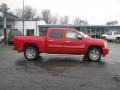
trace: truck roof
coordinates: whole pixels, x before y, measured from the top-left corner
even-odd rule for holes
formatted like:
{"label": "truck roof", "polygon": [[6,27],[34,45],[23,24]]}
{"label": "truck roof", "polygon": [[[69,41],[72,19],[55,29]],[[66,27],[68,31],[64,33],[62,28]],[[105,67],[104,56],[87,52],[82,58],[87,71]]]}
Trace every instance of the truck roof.
{"label": "truck roof", "polygon": [[69,29],[73,30],[75,29],[67,28],[47,28],[50,29],[60,29],[58,30],[65,29]]}

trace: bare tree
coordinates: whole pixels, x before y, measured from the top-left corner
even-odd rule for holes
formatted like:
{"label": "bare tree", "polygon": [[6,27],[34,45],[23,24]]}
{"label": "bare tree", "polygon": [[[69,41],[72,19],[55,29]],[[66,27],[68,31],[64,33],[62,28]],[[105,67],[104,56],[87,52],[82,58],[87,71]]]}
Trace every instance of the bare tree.
{"label": "bare tree", "polygon": [[51,24],[57,24],[58,22],[58,15],[55,15],[51,17]]}
{"label": "bare tree", "polygon": [[76,17],[74,21],[73,20],[74,25],[87,25],[89,23],[85,20],[82,20],[78,17]]}
{"label": "bare tree", "polygon": [[74,21],[73,20],[74,25],[78,25],[81,24],[81,19],[78,17],[76,17]]}
{"label": "bare tree", "polygon": [[33,19],[38,20],[43,20],[43,18],[38,15]]}
{"label": "bare tree", "polygon": [[[33,9],[33,8],[29,6],[25,6],[24,15],[24,20],[32,20],[36,18],[35,16],[36,14],[36,9]],[[17,15],[19,19],[23,19],[23,10],[20,8],[16,9],[15,13],[16,11],[16,17]]]}
{"label": "bare tree", "polygon": [[8,8],[7,4],[4,3],[0,5],[0,9],[7,12],[10,8]]}
{"label": "bare tree", "polygon": [[69,20],[69,16],[64,16],[60,18],[60,24],[65,25],[63,24],[68,24]]}
{"label": "bare tree", "polygon": [[29,19],[34,19],[36,12],[37,11],[29,6],[27,6],[25,7],[24,18],[28,20]]}
{"label": "bare tree", "polygon": [[45,19],[46,24],[50,24],[52,20],[51,19],[52,15],[51,17],[51,11],[47,9],[44,9],[42,12],[42,16],[44,21]]}
{"label": "bare tree", "polygon": [[118,24],[118,21],[109,21],[105,24],[108,25],[114,25]]}
{"label": "bare tree", "polygon": [[20,8],[19,8],[15,10],[16,16],[20,19],[22,19],[23,15],[23,10]]}

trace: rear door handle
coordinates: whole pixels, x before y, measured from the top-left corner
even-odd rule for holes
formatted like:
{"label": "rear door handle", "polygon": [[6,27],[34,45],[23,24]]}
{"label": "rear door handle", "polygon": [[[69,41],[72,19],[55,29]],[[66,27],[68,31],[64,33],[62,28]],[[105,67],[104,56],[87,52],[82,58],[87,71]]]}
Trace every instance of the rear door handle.
{"label": "rear door handle", "polygon": [[67,42],[72,42],[70,41],[64,41]]}

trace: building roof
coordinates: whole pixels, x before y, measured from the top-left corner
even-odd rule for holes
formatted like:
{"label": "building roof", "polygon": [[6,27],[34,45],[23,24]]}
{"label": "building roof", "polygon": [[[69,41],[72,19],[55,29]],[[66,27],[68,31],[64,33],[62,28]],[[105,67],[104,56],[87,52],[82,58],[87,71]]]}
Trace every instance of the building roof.
{"label": "building roof", "polygon": [[106,27],[110,28],[108,27],[120,27],[120,25],[54,25],[48,24],[50,25],[38,25],[41,27],[67,27],[65,28],[70,27],[68,28],[77,27],[83,27],[87,28],[92,27],[104,27],[102,28]]}
{"label": "building roof", "polygon": [[0,10],[1,15],[0,16],[1,17],[6,17],[8,19],[13,20],[17,20],[18,19],[17,16],[14,15],[9,13],[2,10]]}

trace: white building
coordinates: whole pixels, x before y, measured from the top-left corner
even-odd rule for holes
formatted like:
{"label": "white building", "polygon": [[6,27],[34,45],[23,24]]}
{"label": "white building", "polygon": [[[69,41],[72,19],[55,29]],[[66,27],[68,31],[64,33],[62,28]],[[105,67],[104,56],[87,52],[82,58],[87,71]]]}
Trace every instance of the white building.
{"label": "white building", "polygon": [[15,24],[15,29],[17,29],[17,30],[22,32],[23,33],[24,32],[24,35],[28,35],[27,36],[31,35],[38,36],[39,34],[39,30],[38,26],[41,25],[46,25],[45,21],[40,21],[30,20],[28,21],[24,21],[24,31],[23,29],[23,21],[16,21]]}

